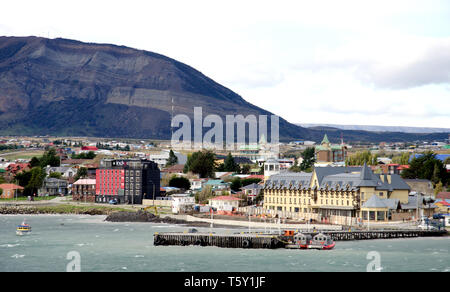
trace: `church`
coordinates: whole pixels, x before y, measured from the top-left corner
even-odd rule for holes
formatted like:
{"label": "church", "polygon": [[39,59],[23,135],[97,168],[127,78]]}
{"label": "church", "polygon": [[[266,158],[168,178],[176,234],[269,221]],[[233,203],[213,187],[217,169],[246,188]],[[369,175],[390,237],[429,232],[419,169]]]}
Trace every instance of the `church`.
{"label": "church", "polygon": [[331,144],[328,139],[327,135],[325,134],[321,144],[315,147],[315,158],[317,163],[327,164],[340,163],[344,164],[347,156],[347,147],[342,141],[340,145],[338,144]]}

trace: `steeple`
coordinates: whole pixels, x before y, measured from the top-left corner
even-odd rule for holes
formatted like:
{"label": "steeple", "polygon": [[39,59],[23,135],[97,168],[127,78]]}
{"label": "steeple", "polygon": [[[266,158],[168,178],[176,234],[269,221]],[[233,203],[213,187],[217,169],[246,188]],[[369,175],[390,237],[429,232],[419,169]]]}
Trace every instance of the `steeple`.
{"label": "steeple", "polygon": [[322,144],[326,144],[324,143],[329,144],[330,144],[329,140],[328,139],[327,134],[325,134],[323,139],[321,143]]}

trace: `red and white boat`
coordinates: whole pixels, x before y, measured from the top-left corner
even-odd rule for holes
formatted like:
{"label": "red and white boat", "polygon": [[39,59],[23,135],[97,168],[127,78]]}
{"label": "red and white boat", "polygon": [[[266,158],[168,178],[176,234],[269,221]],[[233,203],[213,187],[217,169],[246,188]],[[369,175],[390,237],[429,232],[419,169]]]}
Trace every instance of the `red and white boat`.
{"label": "red and white boat", "polygon": [[335,247],[335,243],[331,238],[330,236],[325,235],[321,233],[315,235],[309,243],[307,247],[309,249],[314,249],[329,250],[334,248]]}
{"label": "red and white boat", "polygon": [[321,233],[318,234],[313,237],[308,234],[297,233],[293,237],[292,242],[288,243],[285,247],[289,249],[312,249],[329,250],[335,248],[335,242],[331,238],[331,237]]}

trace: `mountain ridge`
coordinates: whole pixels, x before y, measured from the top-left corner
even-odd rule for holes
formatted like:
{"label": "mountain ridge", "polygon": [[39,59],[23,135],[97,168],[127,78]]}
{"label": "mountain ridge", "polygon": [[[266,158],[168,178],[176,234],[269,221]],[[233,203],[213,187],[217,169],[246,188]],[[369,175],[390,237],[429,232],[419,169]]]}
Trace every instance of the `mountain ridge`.
{"label": "mountain ridge", "polygon": [[[216,114],[222,117],[228,114],[239,114],[272,115],[269,111],[260,108],[250,103],[227,87],[221,85],[192,67],[163,55],[157,53],[111,44],[86,43],[62,38],[52,39],[33,37],[0,37],[0,135],[48,135],[170,139],[170,122],[172,102],[174,99],[174,114],[186,114],[192,118],[194,106],[202,107],[203,115]],[[362,131],[343,131],[346,138],[353,141],[368,141],[434,139],[443,135],[406,135],[388,134],[380,135]],[[308,129],[292,124],[280,117],[280,140],[306,139],[320,141],[325,132],[320,130]],[[338,140],[342,132],[326,131],[330,139]]]}

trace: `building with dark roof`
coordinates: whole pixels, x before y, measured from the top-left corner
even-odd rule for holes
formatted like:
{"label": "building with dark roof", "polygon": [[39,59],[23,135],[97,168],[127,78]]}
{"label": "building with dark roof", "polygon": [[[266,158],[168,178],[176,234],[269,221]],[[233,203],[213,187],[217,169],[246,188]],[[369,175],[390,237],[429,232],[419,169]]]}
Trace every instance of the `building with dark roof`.
{"label": "building with dark roof", "polygon": [[[312,173],[297,173],[285,172],[270,176],[266,181],[264,187],[264,208],[268,210],[320,214],[323,218],[333,215],[359,217],[362,205],[367,202],[366,206],[370,206],[375,201],[388,199],[390,201],[383,201],[383,206],[387,204],[395,209],[400,204],[407,204],[410,187],[403,181],[399,175],[374,174],[368,165],[361,167],[316,167]],[[385,218],[389,218],[388,214],[380,214]],[[369,201],[374,194],[378,197]]]}
{"label": "building with dark roof", "polygon": [[146,160],[136,159],[105,159],[100,162],[99,168],[96,171],[96,202],[108,202],[111,200],[115,200],[120,203],[142,204],[142,199],[152,199],[160,196],[160,171],[158,165],[154,162]]}

